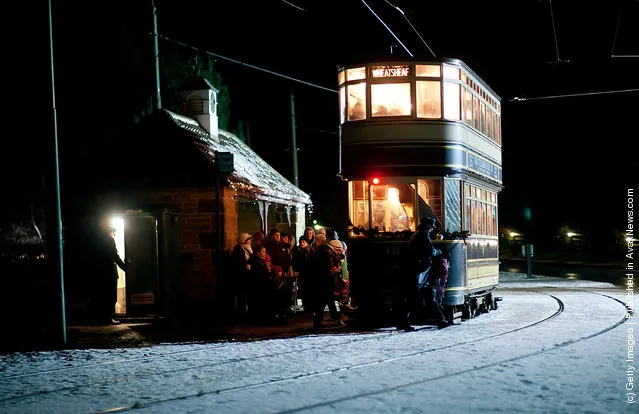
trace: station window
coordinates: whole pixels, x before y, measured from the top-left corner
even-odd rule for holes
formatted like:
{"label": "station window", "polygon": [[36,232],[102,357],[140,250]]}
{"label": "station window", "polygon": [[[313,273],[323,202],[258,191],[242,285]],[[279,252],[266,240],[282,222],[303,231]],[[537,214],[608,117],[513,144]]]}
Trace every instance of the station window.
{"label": "station window", "polygon": [[441,67],[438,65],[416,65],[416,76],[421,77],[435,77],[439,78],[441,75]]}
{"label": "station window", "polygon": [[360,120],[366,119],[366,83],[362,82],[357,84],[348,85],[347,90],[348,118],[349,121]]}
{"label": "station window", "polygon": [[460,120],[460,85],[458,84],[448,82],[444,82],[444,118],[451,120]]}
{"label": "station window", "polygon": [[375,84],[371,85],[371,116],[375,117],[388,116],[404,116],[411,115],[411,98],[410,83],[391,83],[387,84]]}
{"label": "station window", "polygon": [[366,77],[366,71],[365,67],[358,67],[360,68],[347,69],[347,76],[346,76],[348,81],[358,80],[365,79]]}
{"label": "station window", "polygon": [[434,118],[436,119],[441,118],[441,82],[437,81],[417,81],[416,83],[417,117],[422,118]]}

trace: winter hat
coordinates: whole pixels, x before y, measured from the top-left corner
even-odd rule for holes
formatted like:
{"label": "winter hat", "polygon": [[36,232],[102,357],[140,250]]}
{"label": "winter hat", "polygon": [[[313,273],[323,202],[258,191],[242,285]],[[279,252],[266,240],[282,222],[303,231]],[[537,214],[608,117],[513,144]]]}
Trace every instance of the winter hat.
{"label": "winter hat", "polygon": [[276,266],[272,266],[272,273],[277,274],[275,273],[281,272],[283,271],[281,266],[275,265]]}
{"label": "winter hat", "polygon": [[434,217],[427,216],[425,217],[420,218],[420,225],[430,225],[434,226],[436,221]]}
{"label": "winter hat", "polygon": [[329,243],[331,247],[332,247],[335,249],[343,249],[342,243],[338,240],[331,240]]}
{"label": "winter hat", "polygon": [[245,244],[247,240],[249,240],[252,236],[247,233],[241,233],[238,238],[239,245],[240,244]]}

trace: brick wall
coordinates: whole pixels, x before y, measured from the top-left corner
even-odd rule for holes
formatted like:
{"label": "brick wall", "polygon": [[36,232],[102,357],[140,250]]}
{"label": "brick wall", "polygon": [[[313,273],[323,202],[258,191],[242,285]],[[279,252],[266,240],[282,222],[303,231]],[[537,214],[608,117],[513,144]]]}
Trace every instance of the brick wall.
{"label": "brick wall", "polygon": [[[219,295],[219,280],[216,263],[217,231],[217,224],[216,220],[217,206],[215,188],[184,188],[180,189],[170,189],[148,190],[137,194],[136,198],[141,202],[167,207],[178,215],[180,256],[181,269],[180,274],[180,295],[183,299],[182,306],[195,307],[194,311],[209,307],[214,307]],[[237,211],[236,200],[232,199],[233,192],[224,187],[220,189],[222,198],[222,224],[224,231],[222,249],[227,250],[231,249],[236,242],[237,236]]]}

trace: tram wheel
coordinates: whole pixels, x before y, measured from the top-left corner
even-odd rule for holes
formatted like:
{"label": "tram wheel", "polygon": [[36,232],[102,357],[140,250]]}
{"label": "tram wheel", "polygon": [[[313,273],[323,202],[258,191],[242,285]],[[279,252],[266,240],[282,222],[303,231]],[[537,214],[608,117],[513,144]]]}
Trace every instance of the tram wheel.
{"label": "tram wheel", "polygon": [[473,317],[473,312],[472,308],[470,304],[466,305],[461,308],[462,316],[463,319],[472,319]]}
{"label": "tram wheel", "polygon": [[488,294],[486,297],[486,312],[493,310],[495,310],[495,300],[491,294]]}

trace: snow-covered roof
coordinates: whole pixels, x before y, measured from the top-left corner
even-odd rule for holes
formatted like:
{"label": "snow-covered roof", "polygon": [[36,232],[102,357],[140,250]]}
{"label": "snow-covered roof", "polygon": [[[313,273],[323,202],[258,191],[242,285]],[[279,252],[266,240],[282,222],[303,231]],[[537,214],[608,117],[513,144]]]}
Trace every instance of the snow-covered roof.
{"label": "snow-covered roof", "polygon": [[228,177],[229,186],[239,192],[245,192],[253,194],[257,199],[287,204],[311,204],[310,196],[291,183],[258,155],[235,135],[219,129],[218,138],[212,138],[209,133],[194,120],[167,110],[162,110],[168,114],[175,124],[185,131],[193,139],[196,146],[211,163],[215,165],[215,152],[231,152],[234,157],[234,170]]}

